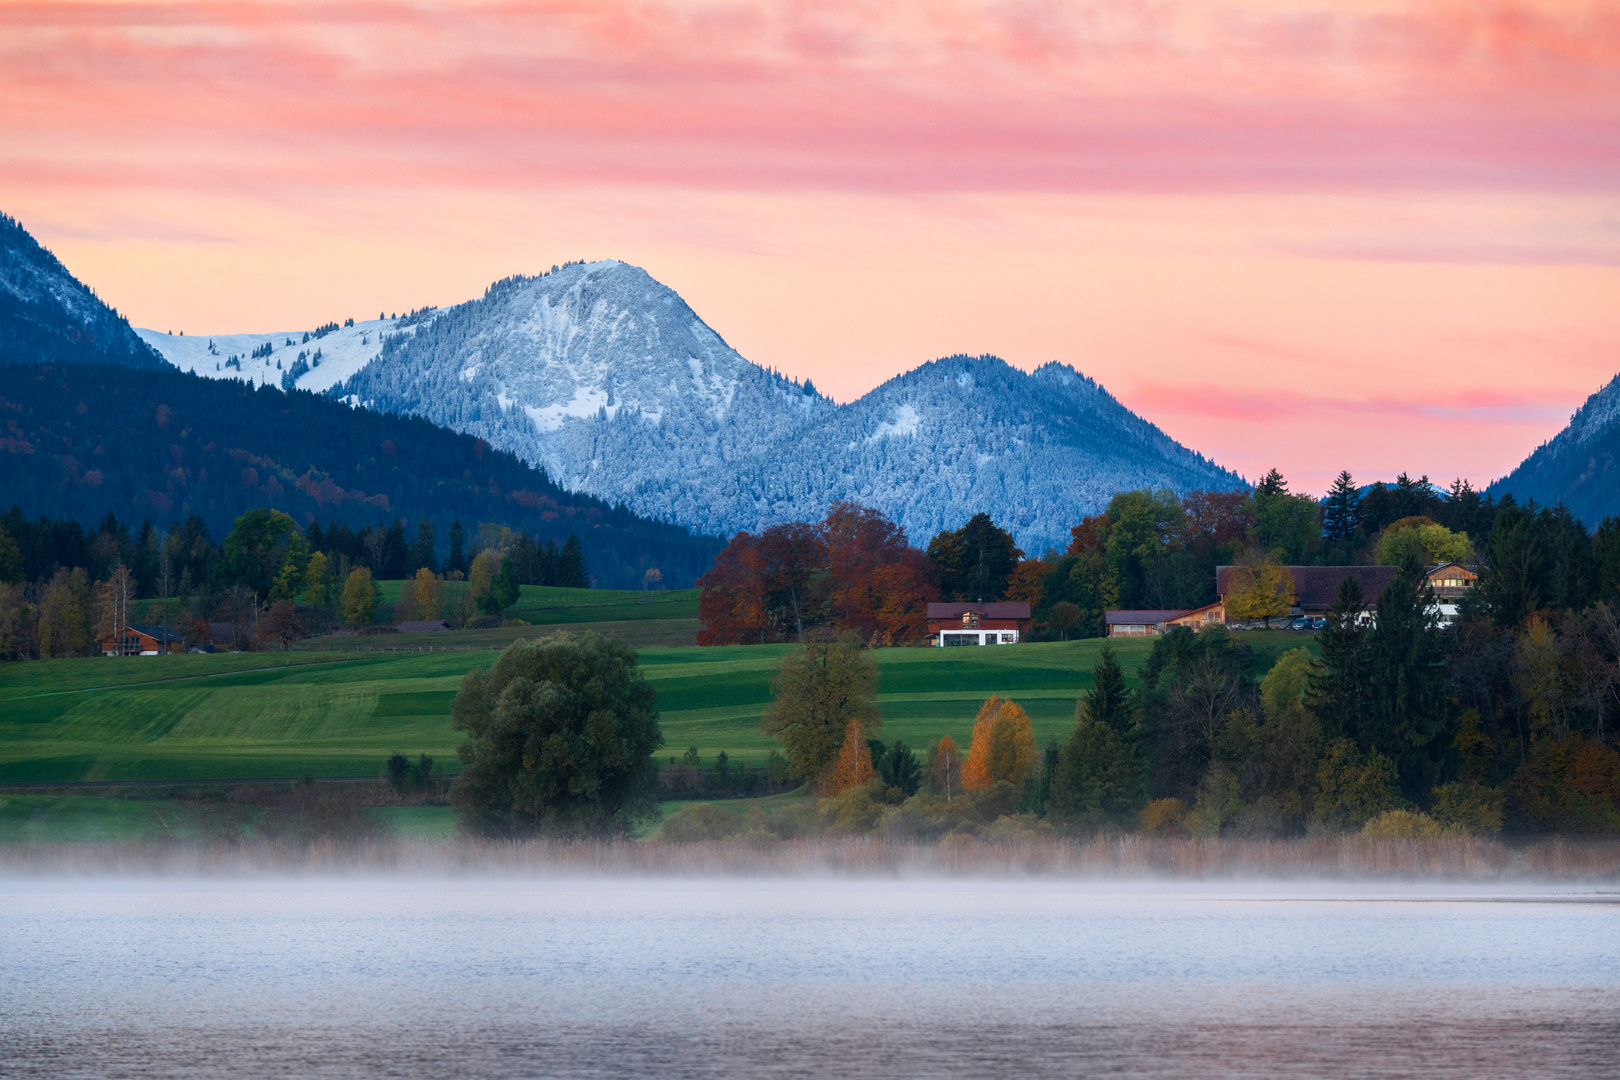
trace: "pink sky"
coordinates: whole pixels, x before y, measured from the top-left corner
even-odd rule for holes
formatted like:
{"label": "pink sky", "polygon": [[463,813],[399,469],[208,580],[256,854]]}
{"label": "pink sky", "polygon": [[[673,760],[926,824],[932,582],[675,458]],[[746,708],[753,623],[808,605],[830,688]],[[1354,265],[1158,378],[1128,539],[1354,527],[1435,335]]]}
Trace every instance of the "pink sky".
{"label": "pink sky", "polygon": [[576,258],[623,258],[674,287],[742,353],[848,399],[939,354],[993,352],[1026,369],[1054,358],[1077,366],[1178,439],[1253,478],[1275,463],[1303,489],[1320,490],[1341,467],[1367,480],[1406,470],[1486,482],[1511,468],[1620,368],[1620,8],[1612,3],[1198,1],[675,3],[582,0],[572,3],[8,3],[0,6],[0,203],[137,324],[196,333],[283,329],[475,297],[490,280]]}

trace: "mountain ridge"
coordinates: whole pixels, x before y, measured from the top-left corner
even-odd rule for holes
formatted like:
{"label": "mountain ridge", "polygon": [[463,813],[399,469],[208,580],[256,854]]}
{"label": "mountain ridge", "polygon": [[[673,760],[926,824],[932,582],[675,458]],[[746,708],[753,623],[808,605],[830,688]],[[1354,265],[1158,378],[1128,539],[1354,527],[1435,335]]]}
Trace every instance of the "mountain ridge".
{"label": "mountain ridge", "polygon": [[14,219],[0,212],[0,363],[112,364],[153,370],[166,366],[165,358],[145,343],[130,326],[127,319],[103,302]]}
{"label": "mountain ridge", "polygon": [[1507,475],[1489,484],[1485,493],[1499,498],[1508,492],[1521,502],[1532,498],[1542,505],[1550,506],[1562,503],[1590,528],[1596,528],[1603,519],[1620,512],[1620,374],[1615,376],[1579,406],[1564,428],[1534,450]]}
{"label": "mountain ridge", "polygon": [[675,293],[636,266],[608,260],[562,266],[540,276],[503,278],[480,298],[440,311],[408,337],[386,336],[376,359],[329,391],[358,405],[412,414],[482,437],[544,469],[561,484],[706,533],[752,531],[781,520],[816,520],[836,498],[855,498],[887,513],[919,541],[984,509],[1006,522],[1030,551],[1066,545],[1068,529],[1083,515],[1100,511],[1115,492],[1141,486],[1224,489],[1248,487],[1242,478],[1183,446],[1123,406],[1093,379],[1056,362],[1026,374],[996,357],[950,356],[921,365],[842,405],[737,353]]}

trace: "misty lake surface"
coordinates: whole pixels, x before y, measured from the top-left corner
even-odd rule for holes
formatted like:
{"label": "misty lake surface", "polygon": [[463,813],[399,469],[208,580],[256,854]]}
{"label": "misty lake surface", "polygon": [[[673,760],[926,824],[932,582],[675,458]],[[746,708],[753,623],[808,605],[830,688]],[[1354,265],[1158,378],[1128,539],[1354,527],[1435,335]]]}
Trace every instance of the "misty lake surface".
{"label": "misty lake surface", "polygon": [[1588,887],[1513,888],[943,880],[576,878],[393,878],[322,880],[0,879],[0,1073],[8,1077],[765,1077],[1284,1076],[1620,1077],[1620,895]]}

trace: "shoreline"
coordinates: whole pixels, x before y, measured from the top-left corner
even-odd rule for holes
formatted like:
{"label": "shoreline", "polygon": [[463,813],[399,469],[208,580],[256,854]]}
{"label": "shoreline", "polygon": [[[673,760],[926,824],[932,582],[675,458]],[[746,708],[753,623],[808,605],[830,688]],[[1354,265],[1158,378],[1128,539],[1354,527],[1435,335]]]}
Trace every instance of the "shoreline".
{"label": "shoreline", "polygon": [[923,877],[1121,881],[1361,881],[1613,883],[1620,890],[1620,840],[1554,838],[1509,844],[1500,840],[1458,837],[1421,841],[1346,836],[1258,841],[1130,836],[999,840],[952,837],[936,844],[864,839],[733,840],[672,843],[625,840],[380,840],[351,843],[320,841],[301,845],[262,841],[201,845],[166,842],[65,843],[0,846],[0,879],[68,876],[177,875],[232,878],[268,874],[528,875],[690,877]]}

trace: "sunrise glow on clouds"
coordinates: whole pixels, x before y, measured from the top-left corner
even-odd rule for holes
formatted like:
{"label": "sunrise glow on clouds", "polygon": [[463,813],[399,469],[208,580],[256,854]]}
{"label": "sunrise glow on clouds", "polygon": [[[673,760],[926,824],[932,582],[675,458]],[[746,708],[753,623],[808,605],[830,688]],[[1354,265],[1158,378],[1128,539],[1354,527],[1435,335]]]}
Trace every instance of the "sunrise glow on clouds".
{"label": "sunrise glow on clouds", "polygon": [[575,258],[620,257],[673,286],[746,357],[814,381],[842,401],[939,354],[993,352],[1026,369],[1054,358],[1077,366],[1181,441],[1252,477],[1273,464],[1316,491],[1342,466],[1370,480],[1405,469],[1484,482],[1507,471],[1620,367],[1620,6],[1610,3],[1104,3],[0,3],[0,203],[137,324],[197,333],[284,328],[477,296],[489,280]]}

